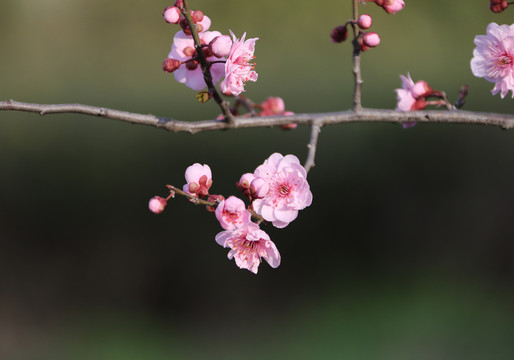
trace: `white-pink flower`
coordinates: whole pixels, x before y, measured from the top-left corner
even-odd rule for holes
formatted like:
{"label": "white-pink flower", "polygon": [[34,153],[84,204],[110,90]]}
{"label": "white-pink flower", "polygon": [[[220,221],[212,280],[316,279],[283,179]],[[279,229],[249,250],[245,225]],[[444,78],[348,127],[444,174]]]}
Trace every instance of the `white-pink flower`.
{"label": "white-pink flower", "polygon": [[243,269],[247,269],[256,274],[262,258],[266,260],[271,267],[275,268],[280,265],[281,257],[275,245],[270,239],[269,235],[260,229],[258,225],[250,221],[243,227],[232,230],[226,230],[217,234],[215,238],[217,243],[225,248],[227,247],[231,249],[228,254],[229,259],[234,258],[237,266]]}
{"label": "white-pink flower", "polygon": [[[183,83],[190,88],[194,90],[201,90],[207,86],[204,79],[202,70],[198,61],[192,58],[195,54],[195,46],[192,36],[186,35],[182,30],[175,34],[172,47],[168,57],[178,60],[183,64],[174,72],[175,79],[179,82]],[[210,68],[211,73],[214,85],[223,78],[225,72],[224,63],[213,63]],[[206,31],[198,34],[202,44],[209,44],[211,40],[218,36],[221,36],[221,33],[217,31]],[[206,61],[215,61],[219,60],[216,56],[209,56]]]}
{"label": "white-pink flower", "polygon": [[241,227],[245,226],[249,221],[250,223],[251,216],[250,212],[246,208],[245,203],[240,199],[234,196],[231,196],[226,199],[221,201],[216,208],[215,215],[219,222],[221,226],[225,229],[232,230]]}
{"label": "white-pink flower", "polygon": [[285,157],[278,153],[274,153],[261,165],[255,170],[254,176],[263,178],[269,186],[269,190],[265,196],[261,199],[254,200],[253,205],[254,211],[259,214],[266,220],[271,222],[275,227],[282,228],[286,226],[297,217],[299,211],[312,204],[312,194],[307,179],[307,173],[295,155],[286,155]]}
{"label": "white-pink flower", "polygon": [[245,40],[246,32],[239,41],[234,34],[230,30],[233,40],[233,44],[225,64],[225,78],[220,85],[222,92],[227,95],[237,96],[244,91],[244,86],[247,81],[257,81],[258,75],[254,70],[254,64],[251,62],[254,58],[255,43],[258,38],[254,38]]}
{"label": "white-pink flower", "polygon": [[412,89],[413,89],[415,85],[409,73],[408,72],[407,76],[400,75],[402,82],[402,89],[396,89],[397,95],[397,100],[398,102],[396,110],[403,111],[411,111],[412,106],[416,101],[412,93]]}
{"label": "white-pink flower", "polygon": [[486,35],[477,35],[474,40],[476,47],[473,52],[473,57],[471,61],[471,68],[473,75],[484,78],[488,81],[496,84],[491,91],[493,95],[500,93],[502,99],[511,91],[514,99],[514,24],[510,25],[499,25],[495,23],[490,23],[487,28]]}
{"label": "white-pink flower", "polygon": [[187,193],[201,197],[208,195],[208,191],[212,184],[212,173],[210,167],[207,165],[203,165],[196,163],[187,168],[185,174],[185,178],[187,183],[183,187],[183,191],[187,192]]}

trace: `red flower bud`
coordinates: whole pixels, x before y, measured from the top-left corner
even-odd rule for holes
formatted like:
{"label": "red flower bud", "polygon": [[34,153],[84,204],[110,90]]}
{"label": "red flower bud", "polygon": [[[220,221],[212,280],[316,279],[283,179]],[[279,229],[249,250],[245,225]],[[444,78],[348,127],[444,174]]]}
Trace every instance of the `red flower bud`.
{"label": "red flower bud", "polygon": [[330,35],[332,39],[332,41],[336,43],[340,43],[344,41],[348,38],[348,29],[346,25],[341,25],[333,29]]}

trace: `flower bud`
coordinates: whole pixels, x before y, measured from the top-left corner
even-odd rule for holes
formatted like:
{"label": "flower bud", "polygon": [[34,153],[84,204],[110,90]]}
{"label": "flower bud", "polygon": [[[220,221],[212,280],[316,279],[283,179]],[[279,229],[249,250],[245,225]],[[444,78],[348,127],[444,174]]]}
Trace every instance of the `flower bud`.
{"label": "flower bud", "polygon": [[389,14],[394,14],[403,9],[405,5],[404,0],[375,0],[375,3],[380,6]]}
{"label": "flower bud", "polygon": [[265,197],[269,191],[269,186],[267,182],[263,178],[259,177],[257,177],[251,182],[250,189],[250,193],[254,199],[260,199]]}
{"label": "flower bud", "polygon": [[494,13],[498,13],[502,12],[507,8],[509,4],[507,1],[503,0],[491,0],[490,3],[490,10],[494,12]]}
{"label": "flower bud", "polygon": [[183,0],[176,0],[174,4],[174,6],[178,8],[182,8],[184,7]]}
{"label": "flower bud", "polygon": [[330,35],[332,39],[332,41],[336,43],[340,43],[344,41],[348,38],[348,29],[346,25],[341,25],[333,29]]}
{"label": "flower bud", "polygon": [[181,12],[178,8],[174,6],[170,6],[170,7],[165,8],[162,15],[167,23],[177,24],[180,20],[181,16]]}
{"label": "flower bud", "polygon": [[426,81],[422,80],[415,83],[411,90],[411,93],[414,98],[417,99],[421,97],[426,97],[431,95],[432,93],[432,89],[428,84]]}
{"label": "flower bud", "polygon": [[168,58],[164,60],[163,65],[163,70],[168,73],[174,72],[176,70],[180,67],[181,63],[180,61],[172,58]]}
{"label": "flower bud", "polygon": [[362,35],[362,44],[366,47],[370,48],[378,46],[380,42],[380,38],[378,34],[374,32],[367,32]]}
{"label": "flower bud", "polygon": [[202,11],[198,10],[192,12],[192,19],[195,24],[202,21],[204,17],[204,15]]}
{"label": "flower bud", "polygon": [[213,39],[209,44],[209,46],[214,56],[218,57],[216,58],[221,58],[227,56],[230,52],[233,43],[230,37],[226,35],[221,35],[223,36],[218,36]]}
{"label": "flower bud", "polygon": [[370,28],[372,24],[372,20],[371,16],[367,14],[364,14],[360,16],[357,22],[357,25],[362,29],[366,29]]}
{"label": "flower bud", "polygon": [[242,175],[239,181],[236,185],[239,187],[237,188],[249,189],[252,182],[255,178],[254,174],[252,173],[247,173]]}
{"label": "flower bud", "polygon": [[165,208],[167,204],[167,200],[166,199],[159,196],[154,196],[156,197],[151,198],[148,205],[150,211],[156,214],[158,214],[162,212]]}

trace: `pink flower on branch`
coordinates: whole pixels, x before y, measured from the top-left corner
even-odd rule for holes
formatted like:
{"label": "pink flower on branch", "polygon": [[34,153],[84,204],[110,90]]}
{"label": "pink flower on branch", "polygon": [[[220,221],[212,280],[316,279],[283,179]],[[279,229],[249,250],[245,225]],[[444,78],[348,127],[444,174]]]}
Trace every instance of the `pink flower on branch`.
{"label": "pink flower on branch", "polygon": [[[196,52],[193,38],[182,31],[178,31],[174,37],[173,44],[170,52],[168,58],[178,60],[181,64],[179,68],[174,71],[175,78],[178,82],[183,83],[190,88],[194,90],[201,90],[207,86],[205,82],[201,67],[196,57]],[[214,85],[223,78],[225,72],[223,63],[212,63],[210,70]],[[222,34],[217,31],[207,31],[199,33],[200,41],[206,45],[212,40]],[[219,59],[211,54],[207,50],[206,55],[207,61],[215,62]]]}
{"label": "pink flower on branch", "polygon": [[488,81],[496,84],[491,91],[493,95],[500,93],[501,98],[504,98],[510,90],[514,99],[514,24],[510,25],[499,25],[495,23],[490,23],[487,28],[486,35],[479,35],[475,37],[474,42],[477,45],[473,52],[473,57],[470,64],[473,75],[478,77],[482,77]]}
{"label": "pink flower on branch", "polygon": [[247,269],[256,274],[262,258],[266,260],[272,268],[277,268],[280,264],[281,258],[277,248],[270,238],[268,234],[261,230],[258,225],[252,222],[248,222],[245,226],[232,230],[226,230],[217,234],[215,238],[216,242],[223,247],[232,249],[228,252],[228,259],[234,258],[237,266],[242,269]]}
{"label": "pink flower on branch", "polygon": [[226,199],[221,201],[216,208],[215,213],[216,217],[224,229],[232,230],[241,227],[245,226],[249,221],[250,223],[251,216],[250,212],[246,208],[245,203],[240,199],[234,196],[231,196]]}
{"label": "pink flower on branch", "polygon": [[375,0],[375,3],[381,7],[389,14],[394,14],[403,9],[405,5],[404,1],[402,0]]}
{"label": "pink flower on branch", "polygon": [[299,211],[311,205],[312,201],[312,194],[307,179],[307,173],[295,155],[286,155],[285,157],[278,153],[274,153],[260,166],[255,170],[254,175],[263,179],[267,182],[269,189],[265,196],[260,199],[254,200],[253,205],[254,211],[260,215],[266,220],[271,222],[276,227],[281,228],[285,227],[297,217]]}
{"label": "pink flower on branch", "polygon": [[247,81],[257,81],[258,75],[254,70],[254,65],[251,61],[254,59],[255,43],[258,38],[254,38],[245,40],[246,33],[245,32],[240,40],[230,31],[233,39],[233,44],[225,64],[225,78],[220,85],[222,91],[225,95],[236,96],[245,91],[244,87]]}
{"label": "pink flower on branch", "polygon": [[185,174],[185,178],[187,183],[183,187],[183,191],[196,196],[203,197],[207,195],[212,184],[212,175],[210,167],[207,165],[203,165],[196,163],[187,168]]}

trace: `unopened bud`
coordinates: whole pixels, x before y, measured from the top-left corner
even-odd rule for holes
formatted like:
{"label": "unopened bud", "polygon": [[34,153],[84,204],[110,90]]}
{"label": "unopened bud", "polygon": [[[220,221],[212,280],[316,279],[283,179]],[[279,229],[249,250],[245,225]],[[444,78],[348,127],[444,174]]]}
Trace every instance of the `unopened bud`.
{"label": "unopened bud", "polygon": [[203,11],[197,10],[192,13],[192,19],[195,24],[202,21],[204,17]]}
{"label": "unopened bud", "polygon": [[267,182],[263,178],[257,177],[251,182],[250,189],[250,193],[253,199],[260,199],[265,197],[269,191],[269,186]]}
{"label": "unopened bud", "polygon": [[366,46],[366,47],[370,48],[378,46],[380,42],[380,38],[378,34],[374,32],[367,32],[362,35],[362,45]]}
{"label": "unopened bud", "polygon": [[346,25],[341,25],[333,29],[330,35],[332,39],[332,41],[336,43],[340,43],[344,41],[348,38],[348,29]]}
{"label": "unopened bud", "polygon": [[156,197],[151,198],[148,205],[150,211],[156,214],[158,214],[162,212],[165,208],[167,204],[167,200],[166,199],[159,196],[154,196]]}
{"label": "unopened bud", "polygon": [[182,8],[184,7],[183,0],[176,0],[174,4],[174,6],[178,8]]}
{"label": "unopened bud", "polygon": [[181,16],[180,10],[176,7],[175,6],[172,6],[165,8],[162,15],[167,23],[177,24],[180,20]]}
{"label": "unopened bud", "polygon": [[417,99],[421,97],[427,97],[431,95],[432,93],[432,89],[428,84],[426,81],[422,80],[417,82],[416,82],[411,90],[411,93],[414,98]]}
{"label": "unopened bud", "polygon": [[230,52],[233,43],[231,39],[228,35],[221,35],[223,36],[218,36],[213,39],[209,44],[209,46],[214,56],[218,57],[216,58],[221,58],[227,56]]}
{"label": "unopened bud", "polygon": [[362,29],[366,29],[370,28],[372,24],[372,20],[371,16],[367,14],[364,14],[360,16],[357,22],[357,25]]}
{"label": "unopened bud", "polygon": [[164,60],[163,65],[163,70],[168,73],[174,72],[176,70],[180,67],[181,63],[180,61],[172,58],[168,58]]}
{"label": "unopened bud", "polygon": [[240,180],[236,183],[236,187],[241,191],[244,196],[249,197],[250,197],[250,186],[255,177],[253,173],[246,173],[241,176]]}
{"label": "unopened bud", "polygon": [[498,13],[502,12],[507,8],[509,4],[507,1],[503,0],[491,0],[490,3],[490,8],[494,13]]}

